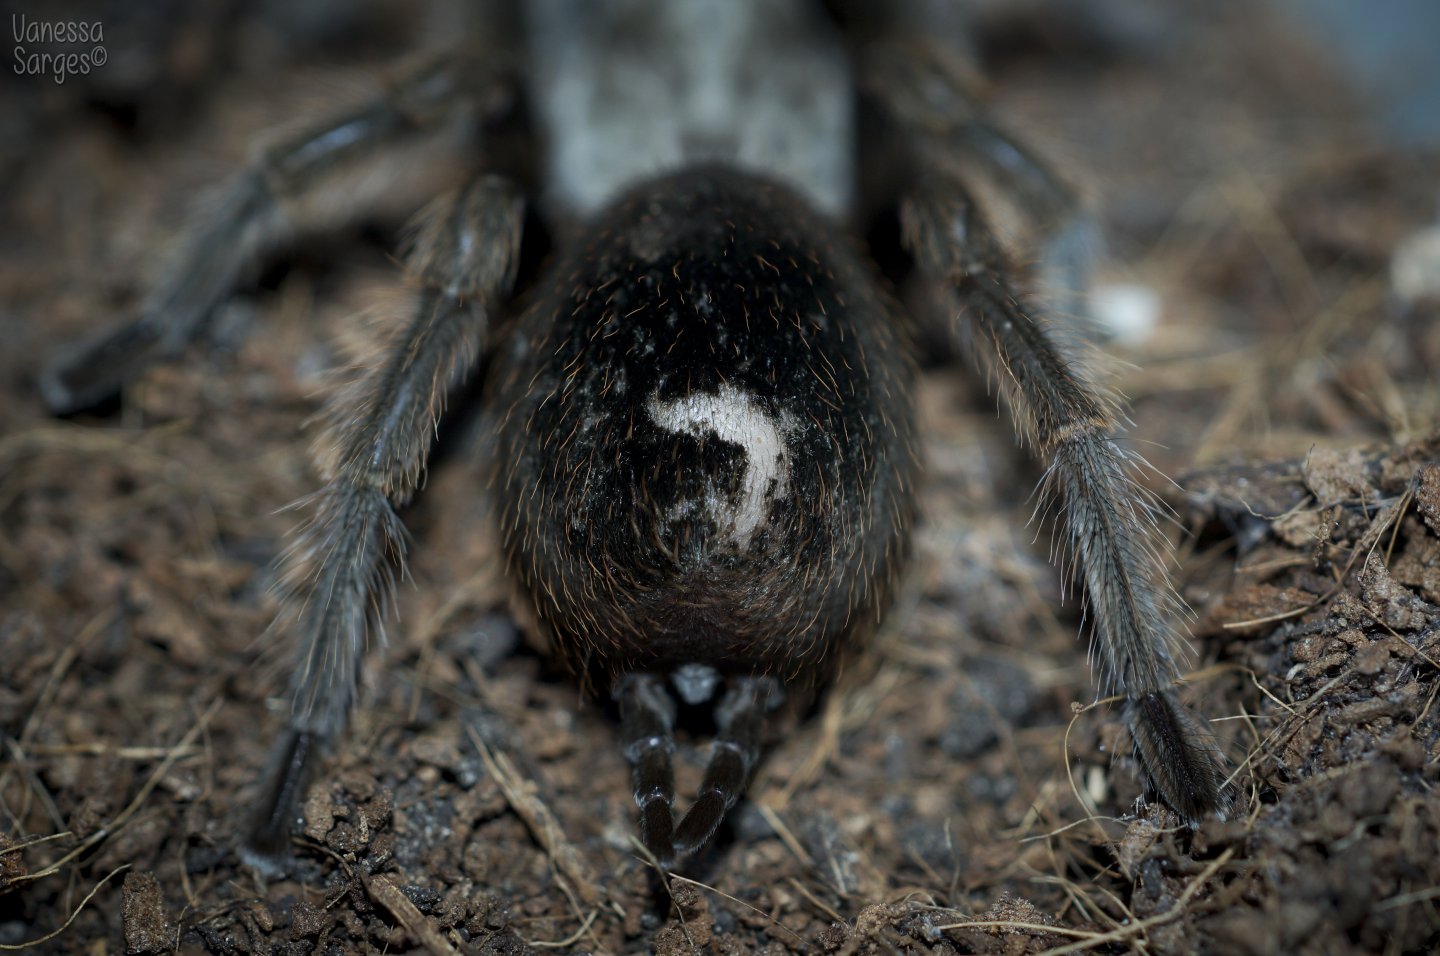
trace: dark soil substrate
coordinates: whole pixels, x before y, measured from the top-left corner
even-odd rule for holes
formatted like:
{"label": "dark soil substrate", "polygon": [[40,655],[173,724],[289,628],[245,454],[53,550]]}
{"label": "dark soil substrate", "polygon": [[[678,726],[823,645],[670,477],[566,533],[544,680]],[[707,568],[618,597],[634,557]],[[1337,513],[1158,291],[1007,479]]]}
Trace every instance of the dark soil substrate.
{"label": "dark soil substrate", "polygon": [[[975,379],[950,366],[927,370],[921,392],[929,473],[917,561],[889,626],[804,722],[775,743],[718,843],[664,889],[633,851],[633,806],[613,715],[583,697],[512,619],[463,426],[448,431],[422,497],[406,512],[414,556],[366,708],[308,799],[291,873],[268,884],[239,862],[234,841],[283,715],[262,636],[274,612],[271,568],[294,518],[278,510],[315,487],[305,427],[338,333],[393,280],[394,219],[298,243],[236,292],[208,344],[145,374],[115,411],[65,422],[48,419],[34,391],[34,370],[58,348],[126,311],[196,187],[215,179],[276,116],[277,91],[304,90],[388,60],[405,31],[352,23],[368,42],[195,15],[156,24],[147,60],[65,85],[8,84],[6,182],[0,245],[0,727],[0,944],[58,952],[511,952],[534,947],[603,952],[1204,952],[1423,953],[1440,946],[1440,432],[1440,308],[1394,263],[1420,261],[1440,191],[1438,157],[1386,148],[1328,63],[1287,28],[1238,3],[1156,5],[1144,37],[1012,13],[980,33],[996,108],[1090,186],[1114,256],[1102,280],[1140,283],[1161,295],[1161,326],[1137,344],[1109,346],[1129,363],[1114,379],[1132,401],[1135,444],[1179,484],[1154,483],[1177,511],[1182,592],[1196,614],[1188,700],[1209,719],[1233,766],[1234,812],[1192,830],[1144,794],[1116,708],[1096,706],[1077,616],[1034,533],[1025,493],[1038,476]],[[702,736],[681,742],[679,790],[694,792],[705,751]]]}

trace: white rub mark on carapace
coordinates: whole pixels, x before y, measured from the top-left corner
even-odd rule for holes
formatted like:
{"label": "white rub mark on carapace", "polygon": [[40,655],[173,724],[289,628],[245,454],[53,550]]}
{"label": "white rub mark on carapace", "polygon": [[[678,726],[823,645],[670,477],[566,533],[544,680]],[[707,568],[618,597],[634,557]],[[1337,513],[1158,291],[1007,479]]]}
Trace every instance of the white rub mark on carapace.
{"label": "white rub mark on carapace", "polygon": [[[716,393],[692,393],[664,403],[654,394],[645,406],[655,425],[668,431],[700,437],[710,433],[721,441],[741,447],[745,455],[745,470],[738,499],[733,501],[711,484],[702,507],[737,547],[745,547],[769,514],[771,502],[788,494],[790,475],[789,457],[786,451],[785,433],[791,430],[784,415],[777,419],[749,394],[726,384]],[[671,518],[682,517],[694,511],[697,502],[684,502],[677,506]]]}

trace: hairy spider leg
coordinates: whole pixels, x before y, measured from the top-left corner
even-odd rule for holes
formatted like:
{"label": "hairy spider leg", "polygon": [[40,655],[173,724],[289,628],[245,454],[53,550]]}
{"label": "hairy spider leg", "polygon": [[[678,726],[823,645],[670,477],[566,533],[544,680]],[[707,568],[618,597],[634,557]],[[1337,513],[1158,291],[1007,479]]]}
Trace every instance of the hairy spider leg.
{"label": "hairy spider leg", "polygon": [[[436,132],[459,115],[479,115],[488,120],[508,108],[514,73],[501,58],[457,53],[430,59],[392,84],[381,97],[350,111],[331,116],[265,150],[224,188],[218,199],[197,210],[170,250],[173,262],[147,294],[134,319],[103,332],[60,355],[42,370],[39,381],[43,398],[54,414],[73,414],[111,398],[150,365],[177,354],[202,332],[210,316],[235,284],[242,270],[261,252],[293,231],[294,221],[319,211],[302,203],[360,161],[380,157],[398,145]],[[352,218],[364,212],[392,186],[386,176],[368,176],[349,182],[342,201],[323,204],[328,217]]]}
{"label": "hairy spider leg", "polygon": [[515,280],[523,217],[522,193],[507,179],[487,174],[433,203],[418,216],[405,270],[419,285],[416,307],[408,320],[397,324],[377,353],[384,361],[363,369],[332,397],[319,461],[327,483],[305,501],[312,514],[289,548],[283,607],[274,627],[299,638],[291,688],[292,711],[280,758],[247,842],[264,859],[282,853],[313,753],[341,732],[353,707],[368,635],[379,632],[379,620],[405,552],[404,531],[395,509],[407,502],[420,482],[434,429],[448,392],[469,369],[486,345],[493,311],[508,298]]}
{"label": "hairy spider leg", "polygon": [[890,117],[908,138],[913,169],[901,196],[902,241],[924,275],[940,285],[951,320],[949,333],[998,380],[1020,434],[1047,466],[1042,499],[1060,508],[1063,564],[1084,582],[1086,609],[1097,635],[1103,680],[1126,698],[1125,713],[1140,761],[1161,796],[1190,821],[1226,809],[1221,755],[1209,732],[1175,697],[1180,637],[1174,628],[1183,608],[1168,578],[1157,521],[1161,506],[1134,477],[1144,463],[1114,440],[1121,418],[1118,402],[1089,382],[1054,330],[1028,306],[1012,278],[1018,273],[983,217],[965,182],[951,167],[932,158],[949,145],[951,127],[926,111],[927,101],[947,101],[932,89],[915,90],[906,83],[935,74],[891,70],[883,50],[870,64],[879,64],[872,88],[882,92]]}
{"label": "hairy spider leg", "polygon": [[865,51],[864,94],[881,101],[883,111],[902,124],[902,132],[923,133],[909,138],[926,165],[958,171],[982,170],[1005,200],[1014,204],[1038,233],[1041,252],[1037,278],[1048,313],[1092,336],[1103,332],[1093,319],[1086,293],[1104,242],[1092,215],[1075,188],[1028,144],[1001,125],[984,107],[975,79],[944,45],[909,36],[871,43]]}

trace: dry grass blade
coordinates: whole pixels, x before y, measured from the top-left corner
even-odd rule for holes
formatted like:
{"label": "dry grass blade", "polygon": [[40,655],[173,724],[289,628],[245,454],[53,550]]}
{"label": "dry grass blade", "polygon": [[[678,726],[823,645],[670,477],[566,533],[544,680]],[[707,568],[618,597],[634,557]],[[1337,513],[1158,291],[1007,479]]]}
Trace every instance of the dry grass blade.
{"label": "dry grass blade", "polygon": [[455,948],[433,921],[426,917],[404,893],[391,876],[385,875],[371,877],[362,873],[361,878],[370,897],[395,917],[414,941],[420,944],[434,956],[460,956],[460,951]]}
{"label": "dry grass blade", "polygon": [[467,732],[481,756],[487,770],[500,788],[511,807],[523,821],[551,859],[556,869],[571,885],[576,895],[591,907],[601,904],[605,899],[592,870],[574,844],[570,842],[557,818],[538,794],[536,785],[522,777],[506,754],[491,749],[473,728],[467,727]]}
{"label": "dry grass blade", "polygon": [[753,912],[769,921],[774,926],[787,934],[804,948],[805,940],[796,932],[777,920],[772,915],[745,901],[721,891],[715,887],[674,873],[670,873],[666,875],[669,880],[682,882],[708,892],[712,892],[725,899]]}
{"label": "dry grass blade", "polygon": [[591,910],[586,916],[580,927],[576,931],[566,938],[554,941],[536,940],[526,940],[529,946],[537,948],[564,948],[575,944],[589,932],[590,928],[601,911],[597,908]]}
{"label": "dry grass blade", "polygon": [[1234,855],[1235,848],[1229,848],[1214,860],[1186,886],[1177,899],[1174,905],[1162,913],[1101,933],[1045,924],[999,920],[968,921],[937,926],[938,930],[971,929],[1014,929],[1073,937],[1084,942],[1056,947],[1042,952],[1039,956],[1057,956],[1061,954],[1085,951],[1110,943],[1131,941],[1151,928],[1171,921],[1183,915],[1186,906],[1206,884]]}
{"label": "dry grass blade", "polygon": [[84,908],[106,883],[119,873],[128,868],[130,864],[126,863],[116,867],[98,882],[76,907],[62,925],[53,931],[39,938],[18,944],[0,944],[0,951],[24,951],[54,939],[64,932],[74,921]]}
{"label": "dry grass blade", "polygon": [[143,805],[160,781],[181,757],[193,752],[195,741],[204,731],[223,701],[217,697],[157,767],[129,804],[108,824],[99,829],[67,854],[40,870],[16,879],[16,883],[38,880],[57,873],[61,868],[122,830]]}

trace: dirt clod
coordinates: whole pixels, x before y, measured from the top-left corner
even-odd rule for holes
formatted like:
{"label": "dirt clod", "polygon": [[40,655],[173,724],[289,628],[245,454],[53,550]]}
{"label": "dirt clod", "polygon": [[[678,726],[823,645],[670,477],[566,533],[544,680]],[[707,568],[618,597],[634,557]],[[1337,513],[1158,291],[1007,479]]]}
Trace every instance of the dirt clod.
{"label": "dirt clod", "polygon": [[173,927],[167,918],[163,892],[154,874],[149,872],[131,871],[124,879],[122,894],[122,915],[127,954],[167,953],[173,951],[175,940]]}

